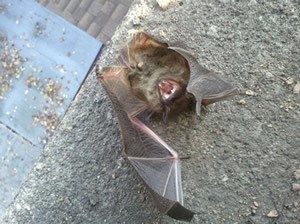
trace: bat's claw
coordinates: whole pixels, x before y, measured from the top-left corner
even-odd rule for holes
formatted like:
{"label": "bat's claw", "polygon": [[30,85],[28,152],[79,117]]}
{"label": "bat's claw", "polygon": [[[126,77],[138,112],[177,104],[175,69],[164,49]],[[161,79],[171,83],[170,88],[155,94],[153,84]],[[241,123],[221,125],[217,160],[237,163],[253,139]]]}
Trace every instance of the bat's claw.
{"label": "bat's claw", "polygon": [[129,35],[133,37],[136,37],[134,36],[140,33],[144,33],[145,32],[144,29],[140,28],[142,29],[132,29],[128,31]]}
{"label": "bat's claw", "polygon": [[179,156],[179,159],[182,160],[190,159],[190,156],[188,155],[184,155],[186,156]]}
{"label": "bat's claw", "polygon": [[163,108],[162,116],[162,120],[164,124],[167,124],[169,115],[170,108],[168,106],[164,105]]}
{"label": "bat's claw", "polygon": [[196,103],[196,113],[200,118],[201,114],[201,103],[197,102]]}

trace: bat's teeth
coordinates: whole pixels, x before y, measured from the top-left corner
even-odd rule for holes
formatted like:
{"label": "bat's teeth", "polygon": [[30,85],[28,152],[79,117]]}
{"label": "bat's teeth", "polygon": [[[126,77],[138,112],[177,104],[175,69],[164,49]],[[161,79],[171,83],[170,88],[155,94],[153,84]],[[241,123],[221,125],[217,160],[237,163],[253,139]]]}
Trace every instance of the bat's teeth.
{"label": "bat's teeth", "polygon": [[177,93],[181,91],[181,87],[180,86],[177,82],[170,80],[161,80],[158,85],[160,89],[160,93],[163,101],[170,101],[170,99],[174,97]]}

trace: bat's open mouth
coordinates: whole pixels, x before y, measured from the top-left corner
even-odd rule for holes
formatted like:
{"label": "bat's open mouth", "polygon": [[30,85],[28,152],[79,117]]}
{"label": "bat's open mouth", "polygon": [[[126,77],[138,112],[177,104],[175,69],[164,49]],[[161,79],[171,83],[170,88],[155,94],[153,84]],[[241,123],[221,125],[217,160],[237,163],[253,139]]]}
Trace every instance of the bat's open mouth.
{"label": "bat's open mouth", "polygon": [[166,103],[166,104],[170,104],[174,100],[180,95],[182,91],[182,87],[176,82],[168,79],[169,80],[160,80],[160,82],[158,84],[161,97],[162,101]]}

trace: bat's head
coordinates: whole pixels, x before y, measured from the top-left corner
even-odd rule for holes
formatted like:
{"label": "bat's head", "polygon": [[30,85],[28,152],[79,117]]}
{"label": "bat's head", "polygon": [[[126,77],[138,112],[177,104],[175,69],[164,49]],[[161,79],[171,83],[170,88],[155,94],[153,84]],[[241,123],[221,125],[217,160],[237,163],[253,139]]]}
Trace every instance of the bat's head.
{"label": "bat's head", "polygon": [[166,122],[169,113],[180,111],[182,106],[186,106],[183,99],[186,97],[186,89],[189,79],[190,72],[183,57],[173,50],[162,48],[156,48],[151,50],[150,48],[148,52],[145,50],[135,53],[133,62],[127,76],[131,91],[135,96],[146,104],[151,111],[158,113],[162,113],[164,122]]}
{"label": "bat's head", "polygon": [[186,89],[190,76],[190,71],[188,62],[183,56],[174,50],[170,49],[167,44],[162,43],[154,39],[148,35],[142,32],[135,34],[131,41],[128,43],[127,48],[122,51],[128,53],[128,64],[130,68],[127,74],[127,79],[132,93],[137,98],[146,104],[149,110],[158,113],[162,113],[164,122],[166,122],[169,113],[173,113],[182,110],[179,108],[186,106],[185,100],[187,95],[186,93]]}

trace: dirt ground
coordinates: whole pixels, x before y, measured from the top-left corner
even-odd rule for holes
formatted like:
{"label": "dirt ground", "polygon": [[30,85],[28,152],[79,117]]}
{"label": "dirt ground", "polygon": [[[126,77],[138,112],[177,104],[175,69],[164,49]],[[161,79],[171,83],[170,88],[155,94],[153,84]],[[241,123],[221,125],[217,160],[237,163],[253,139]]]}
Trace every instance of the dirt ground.
{"label": "dirt ground", "polygon": [[[191,223],[212,224],[226,223],[253,224],[300,224],[300,191],[293,188],[293,184],[300,184],[300,177],[294,173],[300,169],[300,4],[298,0],[266,1],[262,0],[240,1],[229,0],[209,1],[178,1],[172,4],[165,10],[160,9],[155,1],[140,1],[135,1],[125,19],[118,28],[111,42],[106,48],[99,61],[100,66],[110,65],[116,57],[118,50],[129,38],[128,32],[134,29],[143,29],[154,36],[173,42],[181,40],[189,47],[201,65],[212,70],[221,71],[239,89],[239,94],[229,100],[211,105],[198,119],[194,111],[188,111],[171,120],[167,126],[156,120],[153,121],[153,127],[180,155],[189,155],[190,159],[182,161],[182,171],[185,206],[197,212]],[[92,72],[87,79],[65,117],[56,135],[50,140],[41,159],[28,178],[6,215],[4,223],[177,223],[181,223],[157,212],[149,193],[122,153],[121,143],[117,120],[108,97]],[[276,210],[278,214],[271,218],[272,210]]]}

